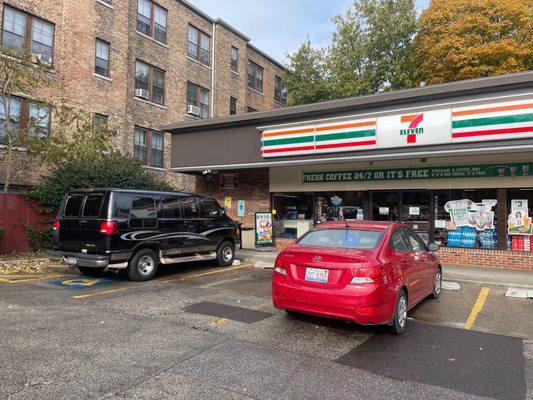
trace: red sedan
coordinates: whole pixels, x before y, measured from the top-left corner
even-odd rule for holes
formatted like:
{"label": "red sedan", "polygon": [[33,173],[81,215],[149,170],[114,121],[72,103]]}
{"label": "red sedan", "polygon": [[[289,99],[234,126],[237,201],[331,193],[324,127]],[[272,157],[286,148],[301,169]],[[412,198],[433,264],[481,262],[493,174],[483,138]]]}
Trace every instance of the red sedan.
{"label": "red sedan", "polygon": [[362,221],[338,221],[321,224],[309,231],[294,244],[283,250],[276,258],[272,284],[274,307],[288,311],[344,319],[361,324],[388,324],[397,335],[403,333],[406,327],[408,310],[430,295],[436,299],[441,294],[442,271],[440,263],[434,252],[439,247],[433,243],[427,246],[419,236],[407,226],[401,223]]}

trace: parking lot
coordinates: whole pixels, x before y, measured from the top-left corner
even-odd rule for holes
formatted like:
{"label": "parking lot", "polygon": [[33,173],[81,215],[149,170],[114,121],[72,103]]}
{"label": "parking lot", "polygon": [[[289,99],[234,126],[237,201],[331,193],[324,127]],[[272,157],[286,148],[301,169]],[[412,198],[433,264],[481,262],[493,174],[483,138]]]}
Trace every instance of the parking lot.
{"label": "parking lot", "polygon": [[[407,332],[398,338],[379,327],[363,327],[348,323],[305,316],[292,317],[273,308],[270,299],[270,282],[272,271],[245,262],[238,266],[217,269],[210,263],[165,267],[152,282],[134,283],[119,275],[108,274],[99,279],[89,279],[65,268],[41,277],[0,279],[0,399],[113,398],[246,399],[338,399],[397,399],[401,398],[468,399],[489,398],[507,400],[533,398],[533,300],[504,298],[506,287],[462,281],[460,291],[445,291],[439,300],[426,300],[411,312]],[[480,293],[486,297],[480,306]]]}

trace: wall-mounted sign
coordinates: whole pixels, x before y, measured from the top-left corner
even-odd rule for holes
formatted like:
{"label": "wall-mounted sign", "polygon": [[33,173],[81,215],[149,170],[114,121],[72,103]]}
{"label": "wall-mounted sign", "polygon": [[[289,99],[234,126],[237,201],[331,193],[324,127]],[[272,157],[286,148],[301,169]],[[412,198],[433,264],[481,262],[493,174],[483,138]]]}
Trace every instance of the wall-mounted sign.
{"label": "wall-mounted sign", "polygon": [[271,212],[259,212],[255,214],[255,237],[256,245],[270,245],[273,243],[272,216]]}
{"label": "wall-mounted sign", "polygon": [[302,183],[319,183],[342,182],[372,181],[377,180],[404,180],[437,179],[474,178],[493,177],[529,176],[531,171],[533,171],[533,163],[513,163],[511,164],[498,164],[452,166],[432,167],[420,167],[388,169],[370,169],[335,171],[303,172],[302,177]]}
{"label": "wall-mounted sign", "polygon": [[238,174],[236,173],[221,173],[219,174],[220,184],[220,189],[234,189],[238,187]]}
{"label": "wall-mounted sign", "polygon": [[224,200],[224,204],[227,209],[231,209],[232,203],[232,198],[230,197],[225,197]]}
{"label": "wall-mounted sign", "polygon": [[475,106],[424,111],[415,111],[392,115],[380,115],[369,118],[357,118],[336,122],[322,122],[312,121],[300,126],[282,126],[261,131],[261,152],[263,157],[277,157],[324,153],[333,153],[351,151],[418,146],[492,140],[500,140],[533,137],[533,99],[524,100],[484,104]]}
{"label": "wall-mounted sign", "polygon": [[245,201],[243,200],[238,200],[237,205],[237,213],[238,217],[244,217],[245,213]]}

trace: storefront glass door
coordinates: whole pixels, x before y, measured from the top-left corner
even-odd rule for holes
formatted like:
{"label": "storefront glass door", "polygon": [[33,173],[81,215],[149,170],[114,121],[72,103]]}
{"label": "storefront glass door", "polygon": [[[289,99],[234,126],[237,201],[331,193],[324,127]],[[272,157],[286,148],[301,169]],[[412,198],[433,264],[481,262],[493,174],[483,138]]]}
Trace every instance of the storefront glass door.
{"label": "storefront glass door", "polygon": [[400,208],[400,192],[396,191],[392,191],[388,192],[372,192],[372,219],[378,221],[399,221],[400,216],[399,212]]}

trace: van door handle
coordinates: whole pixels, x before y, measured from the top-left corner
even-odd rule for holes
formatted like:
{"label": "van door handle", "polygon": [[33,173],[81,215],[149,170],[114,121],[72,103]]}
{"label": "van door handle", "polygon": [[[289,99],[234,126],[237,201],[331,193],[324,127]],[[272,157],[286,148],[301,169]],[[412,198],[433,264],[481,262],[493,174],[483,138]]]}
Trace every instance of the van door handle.
{"label": "van door handle", "polygon": [[80,218],[79,223],[83,223],[84,224],[89,222],[86,220],[81,219]]}

